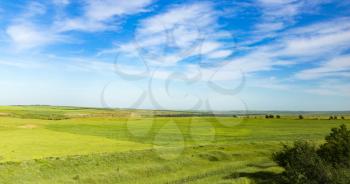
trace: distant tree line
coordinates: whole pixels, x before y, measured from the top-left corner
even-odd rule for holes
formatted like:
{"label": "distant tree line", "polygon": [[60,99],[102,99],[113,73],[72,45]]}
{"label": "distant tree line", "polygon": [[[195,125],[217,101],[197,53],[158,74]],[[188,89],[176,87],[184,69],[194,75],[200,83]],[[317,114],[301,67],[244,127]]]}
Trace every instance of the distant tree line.
{"label": "distant tree line", "polygon": [[[282,117],[279,115],[266,114],[265,117],[267,119],[271,119],[275,118],[279,119]],[[345,118],[346,117],[342,116],[339,118],[338,116],[334,115],[333,115],[329,117],[329,120],[335,120],[340,119],[345,120]],[[302,120],[303,118],[304,120],[304,116],[302,115],[298,115],[298,119]]]}
{"label": "distant tree line", "polygon": [[[331,117],[330,115],[329,120],[337,120],[338,118],[338,116],[334,115],[332,116]],[[345,120],[345,117],[343,116],[341,116],[340,119]]]}
{"label": "distant tree line", "polygon": [[282,117],[280,115],[276,115],[269,114],[265,115],[266,120],[267,119],[271,119],[275,118],[279,119]]}
{"label": "distant tree line", "polygon": [[194,114],[188,113],[178,113],[174,114],[158,114],[154,116],[159,117],[237,117],[237,115],[227,114],[222,114],[206,113],[192,113]]}

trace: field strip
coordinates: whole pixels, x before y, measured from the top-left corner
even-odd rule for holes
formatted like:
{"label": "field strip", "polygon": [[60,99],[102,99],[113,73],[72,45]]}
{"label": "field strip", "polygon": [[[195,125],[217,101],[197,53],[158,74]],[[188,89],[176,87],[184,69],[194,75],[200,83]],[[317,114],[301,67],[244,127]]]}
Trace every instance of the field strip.
{"label": "field strip", "polygon": [[142,150],[152,147],[149,145],[135,142],[127,141],[115,140],[102,137],[86,135],[80,135],[63,132],[52,131],[38,128],[39,129],[20,129],[18,130],[1,132],[0,137],[0,162],[29,160],[34,159],[38,159],[48,157],[56,157],[72,155],[83,155],[95,153],[114,152],[120,152],[132,150]]}
{"label": "field strip", "polygon": [[204,172],[197,175],[194,175],[179,179],[174,181],[166,182],[166,184],[177,184],[188,183],[203,179],[211,176],[218,175],[227,174],[231,173],[240,169],[243,169],[245,166],[246,161],[238,161],[240,162],[235,162],[234,165],[231,165],[223,167],[219,169],[216,169]]}

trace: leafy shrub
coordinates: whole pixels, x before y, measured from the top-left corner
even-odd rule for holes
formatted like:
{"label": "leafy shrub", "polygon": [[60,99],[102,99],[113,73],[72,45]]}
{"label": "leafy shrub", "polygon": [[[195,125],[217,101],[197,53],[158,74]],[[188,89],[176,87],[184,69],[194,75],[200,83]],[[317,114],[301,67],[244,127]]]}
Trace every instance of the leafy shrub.
{"label": "leafy shrub", "polygon": [[299,119],[304,119],[303,115],[299,115]]}
{"label": "leafy shrub", "polygon": [[338,128],[333,128],[328,136],[326,136],[326,143],[320,146],[320,149],[318,150],[318,154],[325,160],[331,164],[335,166],[346,167],[350,167],[350,132],[345,125],[342,125]]}
{"label": "leafy shrub", "polygon": [[307,142],[295,142],[293,146],[291,147],[284,145],[284,148],[280,152],[273,154],[273,159],[277,164],[285,169],[285,171],[282,175],[281,179],[281,183],[290,184],[318,184],[322,183],[327,184],[331,182],[332,175],[331,174],[331,168],[317,155],[315,146],[312,145]]}
{"label": "leafy shrub", "polygon": [[282,150],[272,155],[273,159],[277,164],[285,169],[281,176],[281,180],[280,183],[289,184],[349,184],[350,178],[350,130],[347,129],[345,125],[342,125],[338,128],[333,128],[330,134],[325,138],[326,142],[317,149],[316,147],[308,142],[302,141],[297,141],[291,146],[284,145]]}

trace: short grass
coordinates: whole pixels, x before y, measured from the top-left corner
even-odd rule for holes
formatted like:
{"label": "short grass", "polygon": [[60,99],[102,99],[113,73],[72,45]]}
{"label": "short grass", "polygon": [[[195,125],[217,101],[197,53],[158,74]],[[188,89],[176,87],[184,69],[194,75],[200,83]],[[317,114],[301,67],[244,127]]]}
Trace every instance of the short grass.
{"label": "short grass", "polygon": [[270,154],[281,147],[281,143],[289,143],[297,139],[311,140],[319,144],[332,127],[336,127],[341,124],[350,124],[350,120],[325,120],[326,115],[322,115],[321,121],[314,115],[302,120],[290,116],[280,119],[249,118],[191,116],[177,117],[152,116],[156,114],[164,114],[169,112],[137,110],[119,110],[65,107],[33,106],[14,106],[10,107],[0,107],[0,183],[105,183],[225,183],[267,183],[266,179],[281,171],[270,159]]}

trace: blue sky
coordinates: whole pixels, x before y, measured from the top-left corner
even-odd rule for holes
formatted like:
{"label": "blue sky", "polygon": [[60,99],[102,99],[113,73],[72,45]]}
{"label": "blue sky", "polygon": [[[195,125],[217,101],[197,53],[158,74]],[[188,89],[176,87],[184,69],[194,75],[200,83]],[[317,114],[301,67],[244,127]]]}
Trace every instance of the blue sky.
{"label": "blue sky", "polygon": [[35,104],[137,108],[199,110],[350,110],[350,5],[349,1],[325,0],[249,0],[189,1],[179,0],[171,1],[149,0],[50,0],[24,1],[0,1],[0,105],[20,104],[24,105]]}

